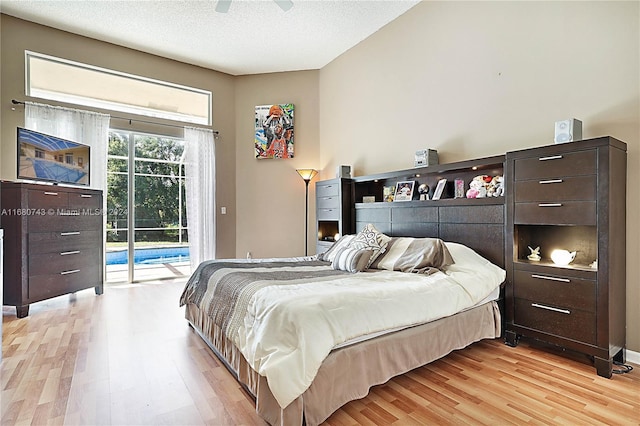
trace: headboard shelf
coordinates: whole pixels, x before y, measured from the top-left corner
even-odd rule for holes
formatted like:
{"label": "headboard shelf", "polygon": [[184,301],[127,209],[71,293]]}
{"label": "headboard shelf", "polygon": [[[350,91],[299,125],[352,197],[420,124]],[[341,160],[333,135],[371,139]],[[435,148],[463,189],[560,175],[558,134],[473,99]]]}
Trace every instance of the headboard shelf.
{"label": "headboard shelf", "polygon": [[440,199],[454,199],[454,179],[460,179],[464,181],[464,192],[469,188],[469,184],[474,177],[480,175],[487,175],[492,176],[503,175],[505,156],[501,155],[453,163],[428,166],[364,176],[353,177],[355,203],[362,203],[365,197],[374,197],[375,202],[384,202],[384,187],[394,187],[398,182],[409,181],[414,181],[413,200],[419,200],[418,186],[425,183],[429,188],[429,200],[433,197],[438,181],[443,179],[447,181]]}

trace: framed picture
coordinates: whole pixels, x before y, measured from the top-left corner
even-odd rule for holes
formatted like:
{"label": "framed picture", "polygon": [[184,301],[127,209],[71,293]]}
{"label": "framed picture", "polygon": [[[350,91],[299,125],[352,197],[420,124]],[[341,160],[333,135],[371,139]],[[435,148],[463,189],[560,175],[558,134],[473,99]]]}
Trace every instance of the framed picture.
{"label": "framed picture", "polygon": [[435,200],[439,200],[444,190],[447,180],[445,179],[440,179],[437,185],[432,199]]}
{"label": "framed picture", "polygon": [[413,181],[401,181],[396,184],[394,202],[405,201],[410,201],[412,200],[415,182]]}
{"label": "framed picture", "polygon": [[455,179],[454,181],[455,189],[455,193],[454,198],[465,198],[464,181],[463,179]]}
{"label": "framed picture", "polygon": [[255,157],[258,159],[287,158],[294,158],[294,105],[290,103],[288,104],[281,104],[261,105],[255,107],[255,128],[254,145]]}
{"label": "framed picture", "polygon": [[393,202],[394,200],[395,190],[395,186],[384,186],[383,189],[383,201],[386,202]]}

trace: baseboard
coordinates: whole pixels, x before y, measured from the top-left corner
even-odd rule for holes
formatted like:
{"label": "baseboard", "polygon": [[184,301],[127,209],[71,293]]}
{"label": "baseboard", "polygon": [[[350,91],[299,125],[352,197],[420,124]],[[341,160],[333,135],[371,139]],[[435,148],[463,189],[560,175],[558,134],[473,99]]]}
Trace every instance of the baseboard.
{"label": "baseboard", "polygon": [[625,362],[630,362],[634,364],[640,365],[640,352],[630,351],[632,350],[625,349]]}

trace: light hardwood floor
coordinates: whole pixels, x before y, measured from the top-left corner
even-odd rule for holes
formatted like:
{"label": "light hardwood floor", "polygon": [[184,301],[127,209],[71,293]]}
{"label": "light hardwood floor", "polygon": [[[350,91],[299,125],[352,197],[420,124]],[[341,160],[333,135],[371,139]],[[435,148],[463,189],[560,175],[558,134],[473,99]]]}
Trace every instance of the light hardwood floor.
{"label": "light hardwood floor", "polygon": [[[24,424],[116,425],[161,424],[194,425],[265,425],[254,411],[253,402],[195,333],[188,326],[178,305],[178,299],[184,283],[183,279],[130,285],[106,286],[104,295],[96,296],[89,290],[32,305],[29,317],[17,320],[14,308],[3,307],[3,362],[1,366],[1,421],[3,425]],[[327,419],[327,425],[544,424],[640,424],[640,366],[630,374],[616,375],[610,380],[599,377],[585,359],[558,354],[522,343],[516,348],[507,347],[500,340],[480,342],[374,388],[366,398],[348,404]]]}

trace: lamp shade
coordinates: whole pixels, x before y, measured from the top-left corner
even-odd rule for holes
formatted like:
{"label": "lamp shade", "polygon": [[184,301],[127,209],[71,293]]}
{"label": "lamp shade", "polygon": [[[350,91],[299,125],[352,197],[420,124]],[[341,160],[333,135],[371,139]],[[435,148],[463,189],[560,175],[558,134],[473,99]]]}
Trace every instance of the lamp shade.
{"label": "lamp shade", "polygon": [[306,181],[310,181],[318,172],[317,170],[313,169],[297,169],[298,174]]}

